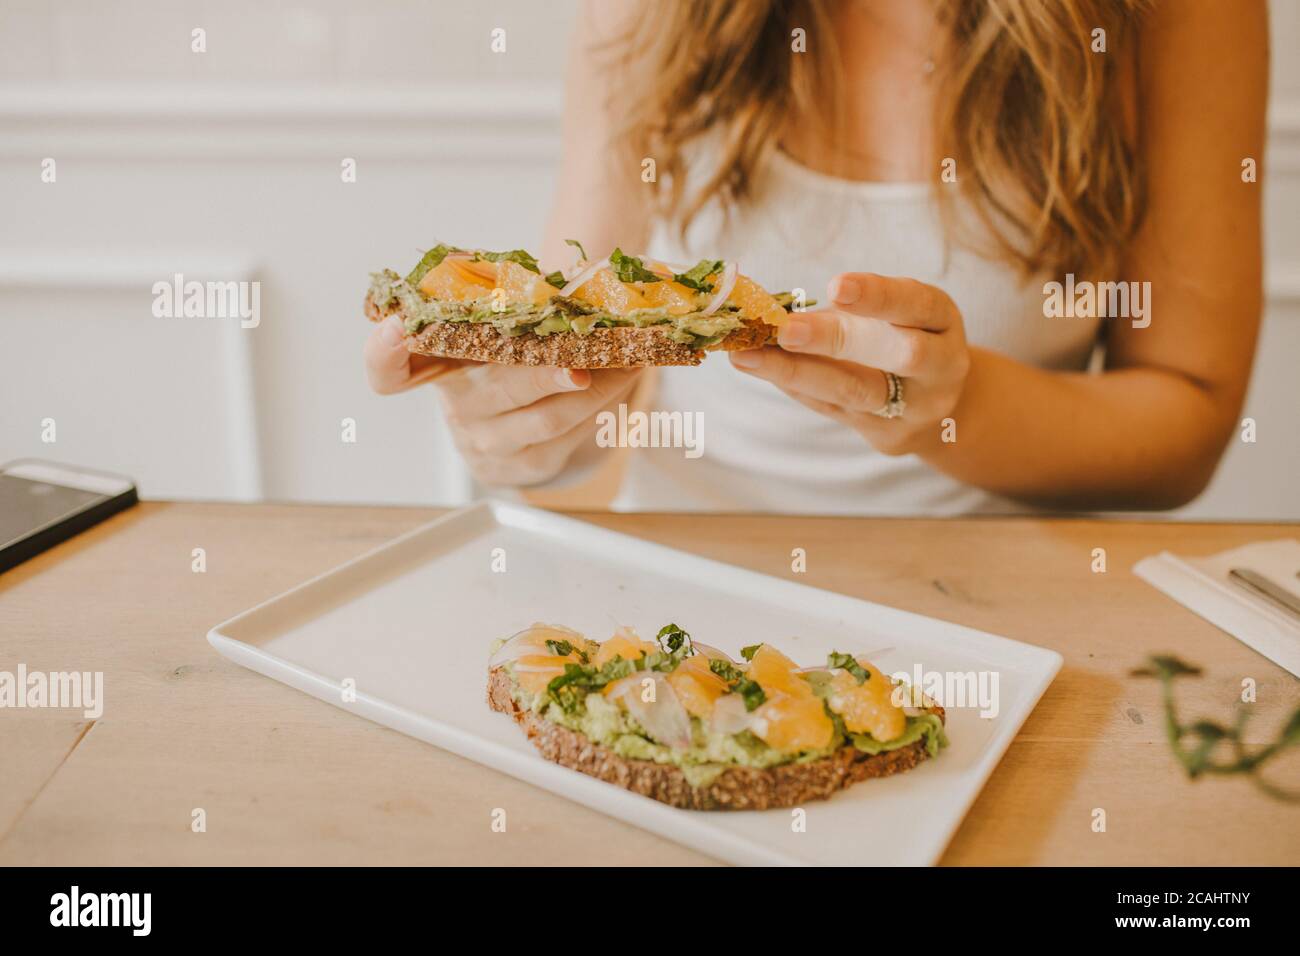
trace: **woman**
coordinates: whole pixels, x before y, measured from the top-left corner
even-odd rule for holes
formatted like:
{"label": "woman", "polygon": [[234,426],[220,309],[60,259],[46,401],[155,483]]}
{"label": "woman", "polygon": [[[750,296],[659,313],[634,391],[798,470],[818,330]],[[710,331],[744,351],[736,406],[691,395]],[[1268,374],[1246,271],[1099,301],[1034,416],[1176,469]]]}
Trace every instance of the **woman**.
{"label": "woman", "polygon": [[[618,244],[673,263],[727,257],[769,289],[827,289],[822,304],[792,317],[775,348],[710,357],[701,368],[663,370],[652,398],[653,407],[703,413],[705,454],[689,459],[677,448],[633,451],[617,507],[853,513],[1002,511],[1019,503],[1073,508],[1148,509],[1183,505],[1204,489],[1237,422],[1252,362],[1261,305],[1260,186],[1249,173],[1262,156],[1267,85],[1267,24],[1263,0],[1224,4],[1208,0],[869,0],[830,2],[668,0],[650,4],[589,3],[582,12],[568,69],[564,166],[542,256],[549,269],[569,262],[564,237],[579,237],[596,256]],[[595,415],[629,401],[643,372],[477,367],[407,356],[394,330],[380,329],[366,348],[371,381],[384,392],[436,379],[457,444],[476,477],[490,484],[524,486],[579,474],[598,457]],[[1063,304],[1091,289],[1104,310]]]}

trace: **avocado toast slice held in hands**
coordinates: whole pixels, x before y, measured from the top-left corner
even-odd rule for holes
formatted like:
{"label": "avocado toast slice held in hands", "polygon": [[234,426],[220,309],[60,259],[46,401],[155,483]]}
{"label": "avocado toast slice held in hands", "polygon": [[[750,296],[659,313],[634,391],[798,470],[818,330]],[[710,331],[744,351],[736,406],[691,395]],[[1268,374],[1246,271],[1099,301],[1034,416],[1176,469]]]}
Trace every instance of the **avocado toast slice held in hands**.
{"label": "avocado toast slice held in hands", "polygon": [[857,781],[903,772],[936,755],[945,744],[943,708],[890,679],[866,661],[841,652],[829,655],[825,667],[801,668],[767,643],[745,648],[741,663],[668,624],[653,642],[643,641],[625,627],[601,644],[561,626],[535,624],[496,646],[488,665],[488,706],[513,718],[544,757],[559,764],[679,808],[739,810],[797,806],[809,800],[824,799]]}
{"label": "avocado toast slice held in hands", "polygon": [[751,349],[775,342],[779,328],[795,301],[791,294],[771,295],[723,260],[703,260],[683,272],[653,260],[646,262],[615,249],[609,257],[591,263],[578,243],[571,241],[581,256],[566,273],[542,274],[535,258],[523,250],[500,252],[462,249],[441,244],[428,251],[405,278],[390,270],[374,273],[364,306],[372,322],[396,315],[401,319],[410,351],[421,354],[518,365],[552,365],[569,368],[611,368],[700,364],[707,351]]}

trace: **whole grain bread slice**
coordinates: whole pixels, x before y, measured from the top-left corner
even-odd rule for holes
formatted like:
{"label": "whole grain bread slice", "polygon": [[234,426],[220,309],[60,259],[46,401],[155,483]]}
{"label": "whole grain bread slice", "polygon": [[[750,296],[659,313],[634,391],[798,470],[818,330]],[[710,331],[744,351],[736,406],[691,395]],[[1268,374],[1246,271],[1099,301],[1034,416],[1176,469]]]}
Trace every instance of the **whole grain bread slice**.
{"label": "whole grain bread slice", "polygon": [[[503,364],[573,368],[622,368],[656,366],[695,366],[703,361],[706,351],[734,351],[761,347],[776,341],[777,328],[757,320],[746,320],[742,326],[706,349],[699,349],[674,341],[663,327],[643,327],[595,328],[585,334],[558,332],[543,336],[528,332],[515,336],[503,335],[489,324],[462,322],[433,322],[407,338],[407,346],[412,353]],[[392,314],[402,315],[396,302],[381,307],[368,295],[364,303],[367,316],[373,321],[380,321]]]}
{"label": "whole grain bread slice", "polygon": [[[764,769],[735,766],[724,771],[706,786],[692,786],[679,766],[623,757],[579,733],[539,716],[519,704],[512,695],[513,682],[503,667],[489,671],[486,698],[491,709],[511,716],[545,759],[678,808],[702,810],[758,810],[798,806],[808,801],[824,799],[860,780],[902,773],[928,758],[924,740],[890,751],[869,755],[848,744],[823,758],[809,762],[786,764]],[[944,719],[944,709],[936,705],[926,709]]]}

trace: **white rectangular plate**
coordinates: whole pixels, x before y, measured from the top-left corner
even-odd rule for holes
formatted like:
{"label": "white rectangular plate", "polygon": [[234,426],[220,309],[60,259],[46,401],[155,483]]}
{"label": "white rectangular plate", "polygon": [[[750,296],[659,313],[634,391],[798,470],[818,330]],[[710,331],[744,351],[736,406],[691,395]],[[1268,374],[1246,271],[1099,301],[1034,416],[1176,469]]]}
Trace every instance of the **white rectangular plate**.
{"label": "white rectangular plate", "polygon": [[[485,501],[441,518],[211,629],[209,643],[231,660],[333,704],[729,862],[745,864],[930,864],[936,861],[991,772],[1062,663],[1057,653],[963,627],[727,565],[535,509]],[[831,649],[872,654],[882,671],[989,672],[998,675],[998,713],[983,719],[976,707],[948,709],[949,749],[905,774],[857,783],[831,799],[806,805],[806,829],[796,832],[790,811],[705,812],[677,810],[543,760],[509,717],[490,711],[484,699],[490,641],[511,635],[536,620],[564,624],[600,641],[625,624],[649,638],[670,621],[737,658],[740,646],[770,641],[801,664],[822,663]],[[344,680],[355,681],[355,701],[344,702]]]}

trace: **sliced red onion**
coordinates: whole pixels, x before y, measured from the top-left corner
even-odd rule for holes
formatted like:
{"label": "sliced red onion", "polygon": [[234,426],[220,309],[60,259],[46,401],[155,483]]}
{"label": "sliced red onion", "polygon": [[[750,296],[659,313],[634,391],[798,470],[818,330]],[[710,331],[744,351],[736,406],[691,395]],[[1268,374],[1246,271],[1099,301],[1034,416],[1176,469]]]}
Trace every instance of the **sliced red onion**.
{"label": "sliced red onion", "polygon": [[[513,662],[513,673],[517,675],[528,673],[549,673],[563,670],[563,660],[559,659],[540,662],[523,663],[522,657]],[[527,657],[536,655],[523,655]]]}
{"label": "sliced red onion", "polygon": [[639,635],[632,626],[625,625],[618,625],[612,637],[622,638],[636,643],[640,643],[641,639]]}
{"label": "sliced red onion", "polygon": [[715,703],[709,726],[713,731],[724,734],[736,734],[748,729],[753,729],[757,721],[753,713],[747,711],[743,697],[739,694],[731,693],[719,697]]}
{"label": "sliced red onion", "polygon": [[[692,745],[690,716],[663,674],[643,671],[633,674],[610,685],[607,696],[612,700],[621,701],[629,713],[655,741],[677,749],[687,749]],[[643,696],[646,689],[643,681],[654,681],[654,701],[646,701]]]}
{"label": "sliced red onion", "polygon": [[692,645],[696,652],[705,656],[710,659],[720,659],[729,662],[734,663],[733,659],[723,651],[709,645],[693,641]]}
{"label": "sliced red onion", "polygon": [[569,265],[560,269],[561,274],[567,281],[578,275],[581,271],[586,261],[580,248],[575,245],[573,253],[573,260]]}
{"label": "sliced red onion", "polygon": [[[892,646],[875,649],[867,652],[854,653],[854,658],[860,662],[865,659],[869,661],[873,658],[893,651],[895,648]],[[832,669],[822,665],[813,665],[797,669],[797,673],[805,674],[820,671],[825,671],[830,672]]]}
{"label": "sliced red onion", "polygon": [[723,305],[734,288],[738,274],[738,266],[732,262],[727,262],[725,266],[719,287],[703,311],[705,315],[714,313]]}
{"label": "sliced red onion", "polygon": [[604,258],[598,262],[589,265],[576,276],[567,282],[565,286],[561,289],[559,294],[567,296],[571,295],[584,285],[588,281],[601,269],[609,266],[609,258]]}
{"label": "sliced red onion", "polygon": [[567,627],[542,623],[538,622],[512,636],[492,656],[489,661],[489,669],[504,665],[524,656],[535,654],[540,655],[553,653],[545,644],[546,639],[564,639],[576,644],[584,640],[581,634]]}
{"label": "sliced red onion", "polygon": [[690,267],[679,264],[660,262],[648,256],[641,256],[643,262],[648,259],[656,263],[661,268],[647,267],[651,272],[668,280],[673,280],[675,275],[683,273]]}

